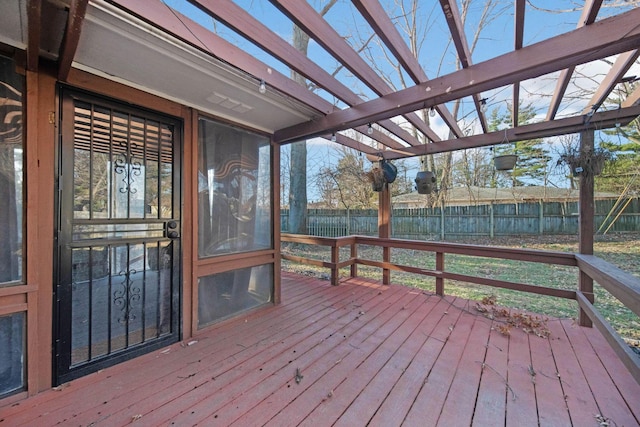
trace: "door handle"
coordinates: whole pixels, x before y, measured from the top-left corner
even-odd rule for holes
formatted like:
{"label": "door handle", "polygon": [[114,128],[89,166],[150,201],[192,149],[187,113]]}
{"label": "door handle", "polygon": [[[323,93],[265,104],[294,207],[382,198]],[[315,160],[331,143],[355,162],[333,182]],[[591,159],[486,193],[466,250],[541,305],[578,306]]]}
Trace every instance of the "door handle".
{"label": "door handle", "polygon": [[167,237],[171,239],[176,239],[180,237],[179,228],[179,224],[178,222],[174,220],[170,220],[165,223],[165,232]]}

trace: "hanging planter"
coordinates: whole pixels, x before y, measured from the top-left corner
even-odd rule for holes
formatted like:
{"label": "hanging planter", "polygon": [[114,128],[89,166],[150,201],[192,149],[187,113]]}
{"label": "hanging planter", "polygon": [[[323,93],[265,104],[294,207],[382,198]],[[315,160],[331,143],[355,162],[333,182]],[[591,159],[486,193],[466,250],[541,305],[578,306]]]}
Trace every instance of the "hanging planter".
{"label": "hanging planter", "polygon": [[376,166],[377,167],[373,167],[368,171],[366,173],[367,178],[371,183],[373,191],[379,192],[383,190],[386,182],[384,173],[381,168]]}
{"label": "hanging planter", "polygon": [[574,147],[570,147],[565,152],[561,154],[557,162],[557,166],[564,164],[568,166],[573,176],[576,177],[582,174],[593,176],[599,175],[602,171],[607,161],[613,159],[613,154],[608,150],[598,147],[594,149],[583,152],[578,148]]}
{"label": "hanging planter", "polygon": [[494,156],[494,161],[494,165],[496,170],[511,170],[514,168],[518,158],[516,154],[509,154],[505,155]]}

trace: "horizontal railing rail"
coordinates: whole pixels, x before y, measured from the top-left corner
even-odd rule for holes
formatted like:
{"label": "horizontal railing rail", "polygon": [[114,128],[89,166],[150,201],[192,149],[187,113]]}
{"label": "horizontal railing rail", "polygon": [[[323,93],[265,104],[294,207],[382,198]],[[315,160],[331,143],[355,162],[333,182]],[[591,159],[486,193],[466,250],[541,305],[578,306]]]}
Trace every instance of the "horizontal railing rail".
{"label": "horizontal railing rail", "polygon": [[[450,254],[487,258],[503,259],[575,267],[592,279],[640,318],[640,279],[595,256],[563,252],[515,248],[492,247],[444,242],[431,242],[362,236],[351,236],[334,238],[287,234],[282,234],[281,238],[282,242],[331,247],[330,262],[283,253],[281,258],[295,262],[327,268],[331,270],[331,283],[338,286],[340,278],[340,269],[350,266],[350,277],[357,277],[357,266],[362,265],[377,267],[389,271],[399,271],[434,277],[437,295],[444,295],[444,279],[471,283],[573,300],[577,301],[578,307],[593,323],[600,331],[638,383],[640,383],[640,357],[634,353],[592,303],[594,295],[578,290],[569,290],[468,275],[447,271],[445,264],[445,255]],[[435,253],[435,269],[398,264],[387,260],[373,260],[358,257],[358,244],[385,248],[414,250]],[[344,247],[350,247],[350,255],[348,260],[340,260],[340,249]]]}

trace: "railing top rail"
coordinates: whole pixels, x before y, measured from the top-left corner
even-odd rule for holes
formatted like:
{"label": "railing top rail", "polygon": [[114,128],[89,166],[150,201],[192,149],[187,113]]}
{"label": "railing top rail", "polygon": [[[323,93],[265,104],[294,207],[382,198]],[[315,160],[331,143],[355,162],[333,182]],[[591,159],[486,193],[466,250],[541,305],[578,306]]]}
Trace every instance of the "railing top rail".
{"label": "railing top rail", "polygon": [[349,245],[355,243],[355,236],[333,237],[324,237],[304,235],[295,234],[287,233],[281,233],[281,240],[283,241],[295,243],[312,244],[326,246],[336,247]]}
{"label": "railing top rail", "polygon": [[576,266],[577,264],[573,253],[532,249],[510,248],[495,247],[444,242],[429,242],[414,240],[387,238],[382,238],[363,236],[355,236],[356,243],[387,247],[420,250],[492,258],[501,258],[568,266]]}

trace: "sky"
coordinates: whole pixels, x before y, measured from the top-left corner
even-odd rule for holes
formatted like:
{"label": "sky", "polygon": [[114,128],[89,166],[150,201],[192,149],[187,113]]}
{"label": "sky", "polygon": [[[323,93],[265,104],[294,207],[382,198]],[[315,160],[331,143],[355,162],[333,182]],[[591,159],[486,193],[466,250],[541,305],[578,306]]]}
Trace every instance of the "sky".
{"label": "sky", "polygon": [[[418,30],[416,40],[419,52],[418,59],[430,79],[453,72],[456,68],[456,50],[449,41],[449,31],[439,1],[418,0],[415,13]],[[474,36],[482,21],[486,1],[473,0],[465,24],[465,31],[468,43],[473,50],[472,63],[478,63],[511,51],[514,47],[514,19],[513,0],[496,0],[488,14],[491,18],[474,43]],[[581,13],[575,6],[585,2],[565,0],[528,0],[526,7],[524,41],[526,46],[568,31],[575,29]],[[164,0],[167,4],[214,31],[288,77],[290,70],[272,57],[220,23],[216,23],[185,0]],[[358,49],[373,32],[349,0],[339,0],[324,17],[340,35]],[[290,43],[292,36],[292,23],[267,0],[234,0],[236,4],[246,10],[261,23]],[[555,88],[557,73],[521,83],[521,103],[532,105],[538,114],[534,121],[543,119],[546,115],[550,96]],[[331,73],[338,69],[337,78],[366,100],[378,97],[345,68],[339,68],[339,63],[312,39],[307,56]],[[406,74],[398,74],[386,58],[391,56],[375,36],[362,51],[361,56],[386,76],[396,88],[414,84]],[[609,67],[600,61],[578,67],[574,79],[566,94],[595,89]],[[316,139],[309,142],[309,169],[310,175],[336,158],[335,151],[326,140]],[[488,111],[496,109],[503,114],[511,100],[512,87],[508,86],[483,93],[481,97],[487,99]],[[462,128],[474,134],[481,132],[471,97],[462,101],[458,116]],[[398,4],[410,5],[411,0],[380,0],[400,30],[408,25]],[[586,107],[589,98],[563,101],[557,117],[574,115]],[[445,140],[449,129],[438,116],[431,121],[431,127]],[[617,13],[624,9],[611,7],[613,0],[604,2],[598,19]],[[348,106],[320,89],[318,95],[343,108]],[[318,11],[327,0],[308,0]],[[640,68],[637,64],[627,75],[640,75]],[[454,105],[448,104],[450,111]],[[617,0],[618,3],[631,3]]]}

